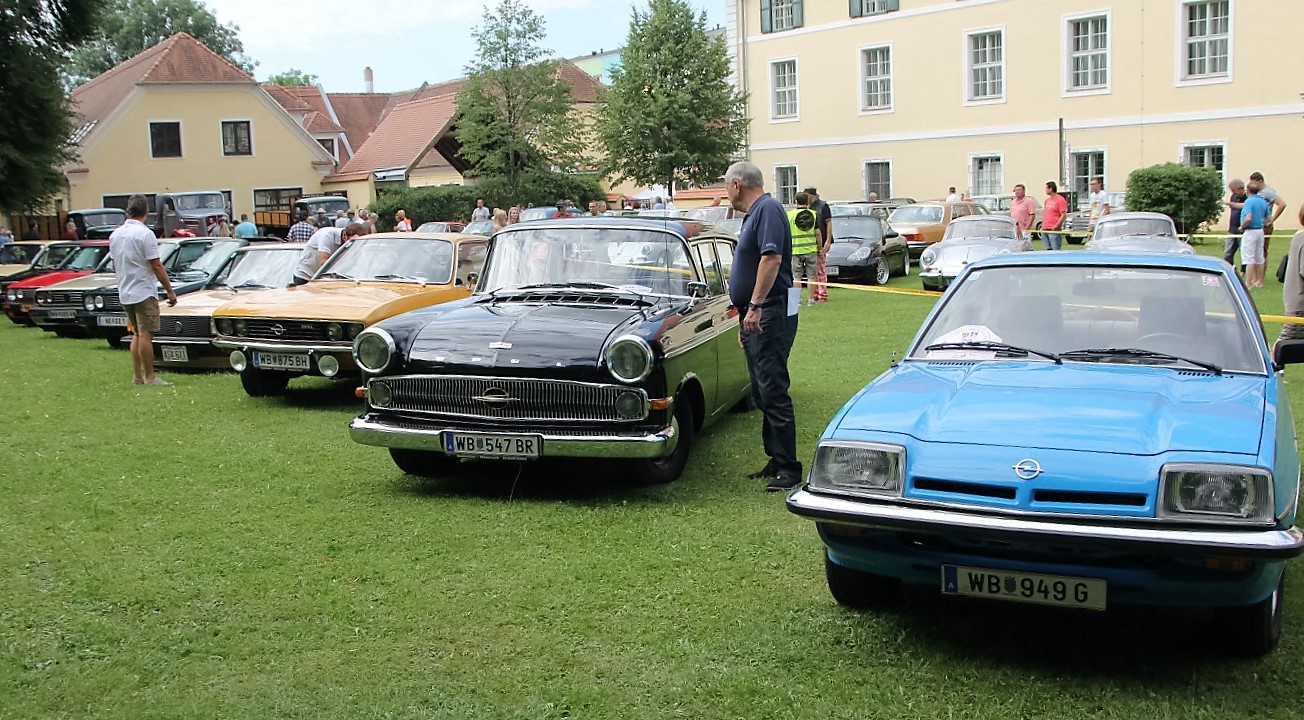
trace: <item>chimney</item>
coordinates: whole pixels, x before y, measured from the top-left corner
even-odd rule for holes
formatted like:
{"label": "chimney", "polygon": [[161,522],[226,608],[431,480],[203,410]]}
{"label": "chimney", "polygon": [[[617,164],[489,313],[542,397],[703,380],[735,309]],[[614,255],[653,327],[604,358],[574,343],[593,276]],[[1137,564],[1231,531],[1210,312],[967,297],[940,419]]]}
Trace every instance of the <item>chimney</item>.
{"label": "chimney", "polygon": [[372,68],[368,66],[364,68],[364,92],[368,94],[374,93],[374,77]]}

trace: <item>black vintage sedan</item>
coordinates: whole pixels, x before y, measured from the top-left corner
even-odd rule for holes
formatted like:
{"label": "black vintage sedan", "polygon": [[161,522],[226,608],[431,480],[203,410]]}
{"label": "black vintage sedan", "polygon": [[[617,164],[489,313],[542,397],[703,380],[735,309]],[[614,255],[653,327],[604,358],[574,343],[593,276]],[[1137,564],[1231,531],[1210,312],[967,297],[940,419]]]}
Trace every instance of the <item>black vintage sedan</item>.
{"label": "black vintage sedan", "polygon": [[472,297],[394,316],[363,331],[355,341],[354,356],[366,375],[366,411],[350,424],[351,436],[358,443],[387,447],[399,469],[418,476],[440,476],[462,459],[532,460],[547,457],[627,458],[636,477],[651,483],[674,481],[686,466],[695,433],[734,408],[746,409],[751,386],[739,340],[739,318],[725,291],[736,241],[727,233],[699,223],[602,217],[513,224],[493,237],[484,270]]}
{"label": "black vintage sedan", "polygon": [[827,275],[831,282],[848,281],[867,281],[873,284],[886,284],[893,275],[908,275],[910,266],[909,252],[905,241],[890,227],[885,219],[871,215],[847,215],[832,217],[832,233],[834,240],[825,258]]}

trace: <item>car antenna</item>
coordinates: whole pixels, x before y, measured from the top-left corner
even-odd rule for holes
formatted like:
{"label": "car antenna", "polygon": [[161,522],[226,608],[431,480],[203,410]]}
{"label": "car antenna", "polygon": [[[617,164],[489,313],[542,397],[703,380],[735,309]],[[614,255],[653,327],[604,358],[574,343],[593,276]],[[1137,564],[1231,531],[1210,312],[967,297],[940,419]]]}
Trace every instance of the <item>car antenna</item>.
{"label": "car antenna", "polygon": [[897,360],[897,353],[898,351],[894,349],[891,354],[890,367],[894,369],[900,366]]}

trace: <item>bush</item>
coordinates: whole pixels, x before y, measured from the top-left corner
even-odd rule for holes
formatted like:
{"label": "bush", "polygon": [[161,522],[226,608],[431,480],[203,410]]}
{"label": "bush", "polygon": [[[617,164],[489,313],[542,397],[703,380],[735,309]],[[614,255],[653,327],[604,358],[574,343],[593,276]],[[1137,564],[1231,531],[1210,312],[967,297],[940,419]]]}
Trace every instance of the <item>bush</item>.
{"label": "bush", "polygon": [[1196,168],[1174,163],[1165,163],[1135,170],[1128,176],[1126,202],[1127,211],[1145,211],[1163,213],[1172,219],[1180,233],[1193,233],[1203,224],[1216,220],[1222,210],[1218,202],[1223,197],[1223,182],[1220,174],[1212,168]]}
{"label": "bush", "polygon": [[570,199],[583,209],[590,200],[605,199],[605,194],[595,178],[561,173],[534,172],[526,176],[525,183],[520,192],[512,192],[501,179],[488,179],[476,185],[446,185],[431,187],[405,188],[382,192],[369,209],[377,215],[377,230],[382,231],[393,230],[395,211],[402,208],[415,227],[424,222],[457,220],[465,222],[469,220],[477,198],[484,198],[487,206],[505,208],[515,204],[531,206],[553,206],[559,198]]}

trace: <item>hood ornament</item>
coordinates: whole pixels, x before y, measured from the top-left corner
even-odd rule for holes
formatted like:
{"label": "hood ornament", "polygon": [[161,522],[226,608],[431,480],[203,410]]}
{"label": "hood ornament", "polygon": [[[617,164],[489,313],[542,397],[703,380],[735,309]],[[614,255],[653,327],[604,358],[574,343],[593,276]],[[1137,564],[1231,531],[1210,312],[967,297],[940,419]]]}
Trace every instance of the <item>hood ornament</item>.
{"label": "hood ornament", "polygon": [[275,335],[279,337],[285,332],[285,328],[279,323],[272,326],[270,329]]}
{"label": "hood ornament", "polygon": [[498,350],[503,350],[510,349],[514,346],[509,342],[496,341],[489,343],[489,349]]}
{"label": "hood ornament", "polygon": [[1037,461],[1032,459],[1024,459],[1012,466],[1016,476],[1023,480],[1031,480],[1043,473],[1043,469]]}

